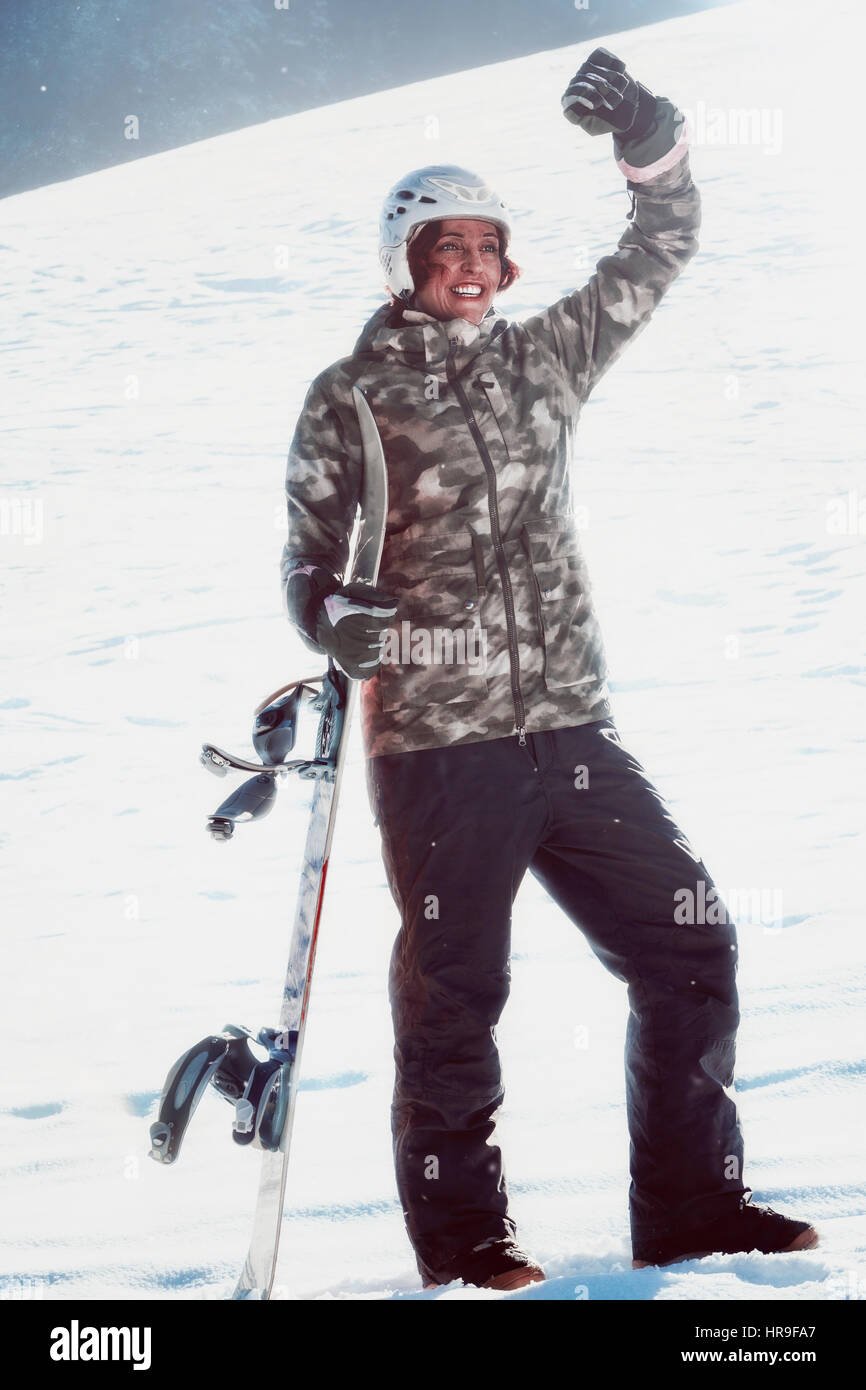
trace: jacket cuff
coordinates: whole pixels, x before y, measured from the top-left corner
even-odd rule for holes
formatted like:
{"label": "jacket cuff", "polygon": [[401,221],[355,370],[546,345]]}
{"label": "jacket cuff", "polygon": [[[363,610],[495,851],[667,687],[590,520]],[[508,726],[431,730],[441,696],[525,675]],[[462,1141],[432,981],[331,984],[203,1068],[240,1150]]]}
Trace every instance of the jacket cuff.
{"label": "jacket cuff", "polygon": [[614,149],[617,165],[632,185],[640,185],[668,171],[681,161],[688,151],[688,142],[685,117],[667,98],[657,96],[654,114],[645,133],[633,140],[627,135],[614,134]]}

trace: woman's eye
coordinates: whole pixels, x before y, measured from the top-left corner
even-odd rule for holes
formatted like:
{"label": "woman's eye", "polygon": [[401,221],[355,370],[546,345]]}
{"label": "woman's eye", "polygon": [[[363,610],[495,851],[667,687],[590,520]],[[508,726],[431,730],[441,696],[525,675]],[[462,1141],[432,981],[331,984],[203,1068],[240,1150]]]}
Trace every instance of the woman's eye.
{"label": "woman's eye", "polygon": [[[450,242],[441,244],[438,249],[442,251],[458,250],[456,243]],[[498,244],[486,244],[482,249],[497,255],[499,250]]]}

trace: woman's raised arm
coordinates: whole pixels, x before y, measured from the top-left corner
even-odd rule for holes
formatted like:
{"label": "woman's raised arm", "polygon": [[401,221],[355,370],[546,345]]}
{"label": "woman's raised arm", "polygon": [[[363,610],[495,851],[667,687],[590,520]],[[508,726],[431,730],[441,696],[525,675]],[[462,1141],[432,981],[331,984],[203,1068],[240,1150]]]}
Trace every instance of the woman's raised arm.
{"label": "woman's raised arm", "polygon": [[[618,131],[614,124],[620,112],[611,94],[599,98],[594,110],[573,105],[565,113],[590,134],[613,133],[615,157],[633,199],[627,225],[615,252],[602,258],[587,283],[521,324],[521,329],[558,358],[581,401],[586,399],[600,378],[648,321],[663,295],[697,251],[700,222],[700,197],[690,175],[684,115],[666,97],[655,97],[629,77],[619,59],[607,75],[620,84],[620,106],[625,106],[628,94],[627,81],[634,89],[634,106],[628,107],[622,123],[635,120],[630,130]],[[583,90],[592,95],[594,77],[591,58],[567,89],[563,103]]]}

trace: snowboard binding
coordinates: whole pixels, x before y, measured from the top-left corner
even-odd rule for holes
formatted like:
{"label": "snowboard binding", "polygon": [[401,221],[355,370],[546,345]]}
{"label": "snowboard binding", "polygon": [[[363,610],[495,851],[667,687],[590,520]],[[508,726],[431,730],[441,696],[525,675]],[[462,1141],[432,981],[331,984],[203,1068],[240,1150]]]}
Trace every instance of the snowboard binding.
{"label": "snowboard binding", "polygon": [[333,760],[324,755],[307,759],[285,760],[295,745],[300,712],[305,705],[320,714],[320,725],[316,748],[329,747],[333,738],[334,722],[345,708],[348,679],[331,661],[326,675],[293,682],[270,695],[255,709],[252,741],[261,761],[256,762],[235,756],[212,744],[203,744],[199,761],[214,774],[222,778],[230,771],[248,771],[256,774],[236,788],[208,819],[207,828],[214,840],[231,839],[237,824],[262,818],[270,812],[276,800],[277,780],[293,772],[304,778],[333,777]]}
{"label": "snowboard binding", "polygon": [[[162,1093],[158,1118],[150,1127],[150,1158],[167,1165],[177,1160],[188,1125],[209,1084],[234,1107],[233,1140],[240,1145],[275,1151],[280,1148],[286,1120],[290,1080],[297,1050],[297,1033],[263,1028],[256,1033],[246,1028],[227,1024],[220,1034],[208,1036],[187,1050],[169,1071]],[[251,1050],[250,1041],[266,1049],[268,1058],[261,1060]]]}

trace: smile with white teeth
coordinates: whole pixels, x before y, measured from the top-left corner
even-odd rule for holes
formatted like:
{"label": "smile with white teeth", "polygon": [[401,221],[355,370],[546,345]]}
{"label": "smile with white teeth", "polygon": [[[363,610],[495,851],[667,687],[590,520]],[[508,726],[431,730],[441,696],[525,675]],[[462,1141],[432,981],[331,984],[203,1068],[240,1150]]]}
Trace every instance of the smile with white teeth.
{"label": "smile with white teeth", "polygon": [[482,289],[480,286],[471,284],[453,286],[451,292],[464,297],[480,297],[482,293]]}

